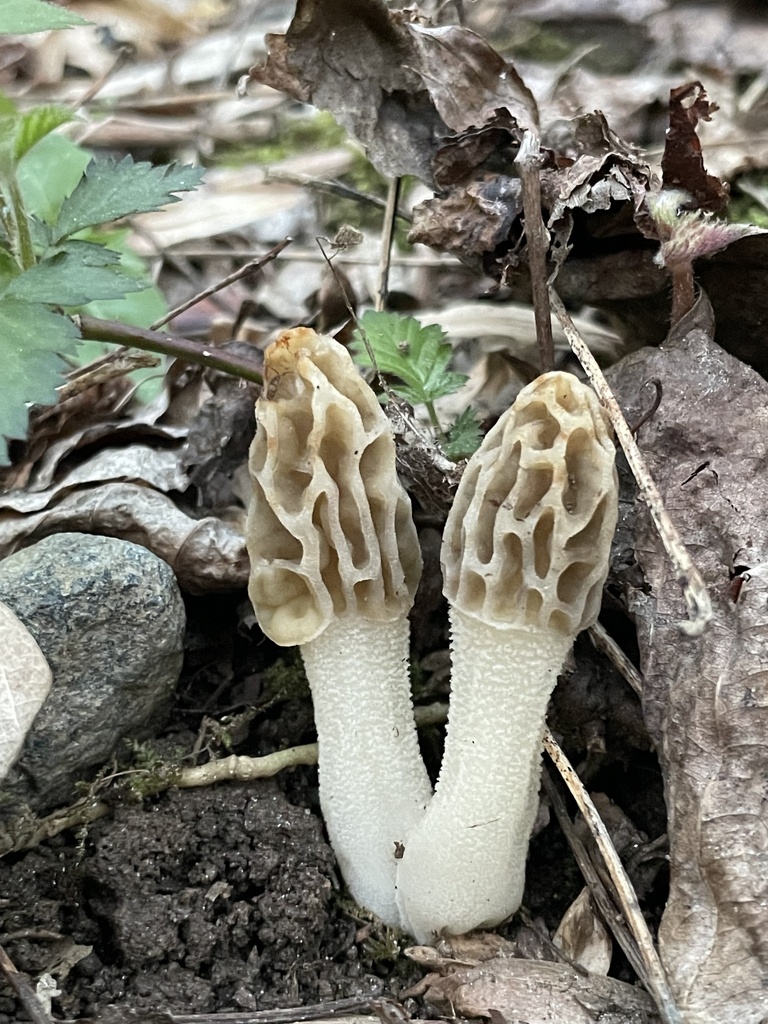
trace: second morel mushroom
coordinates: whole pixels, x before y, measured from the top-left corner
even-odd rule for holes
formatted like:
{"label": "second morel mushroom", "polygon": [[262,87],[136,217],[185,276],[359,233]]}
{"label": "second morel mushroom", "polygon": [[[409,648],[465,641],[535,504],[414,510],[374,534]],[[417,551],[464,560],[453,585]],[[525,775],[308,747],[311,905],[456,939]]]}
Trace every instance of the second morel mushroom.
{"label": "second morel mushroom", "polygon": [[451,607],[452,687],[445,752],[436,790],[426,812],[407,836],[397,875],[398,899],[404,927],[423,943],[443,931],[455,935],[500,923],[520,906],[528,844],[538,804],[543,728],[548,701],[575,635],[597,619],[617,515],[617,487],[610,427],[594,393],[569,373],[547,373],[525,388],[469,461],[445,529],[442,558],[445,592]]}
{"label": "second morel mushroom", "polygon": [[264,392],[256,405],[257,429],[249,462],[254,491],[247,524],[248,547],[252,565],[249,591],[262,631],[279,645],[300,645],[312,693],[319,745],[320,800],[331,842],[352,896],[390,925],[401,924],[395,900],[396,855],[430,799],[431,786],[419,752],[410,699],[408,614],[421,571],[421,558],[409,500],[396,475],[394,438],[388,419],[342,345],[307,328],[285,331],[265,353]]}

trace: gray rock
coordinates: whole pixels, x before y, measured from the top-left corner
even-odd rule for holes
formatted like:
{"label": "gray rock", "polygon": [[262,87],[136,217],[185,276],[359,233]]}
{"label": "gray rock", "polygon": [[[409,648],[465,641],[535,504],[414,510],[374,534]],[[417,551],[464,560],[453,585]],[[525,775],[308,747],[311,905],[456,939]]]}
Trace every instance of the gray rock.
{"label": "gray rock", "polygon": [[182,665],[185,612],[181,595],[171,568],[146,548],[116,538],[64,532],[50,536],[0,562],[0,599],[7,603],[35,637],[51,667],[54,679],[52,690],[27,737],[20,758],[4,782],[5,793],[39,811],[73,799],[73,783],[90,777],[93,769],[108,760],[123,737],[146,735],[163,722]]}

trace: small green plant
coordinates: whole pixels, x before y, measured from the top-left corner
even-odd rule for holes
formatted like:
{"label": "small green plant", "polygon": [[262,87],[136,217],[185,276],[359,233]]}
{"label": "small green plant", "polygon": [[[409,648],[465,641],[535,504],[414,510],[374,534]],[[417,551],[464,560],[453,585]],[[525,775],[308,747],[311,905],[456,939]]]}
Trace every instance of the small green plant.
{"label": "small green plant", "polygon": [[361,365],[375,368],[381,373],[394,378],[390,390],[413,405],[425,404],[431,422],[440,437],[443,449],[448,457],[456,460],[467,457],[480,445],[480,431],[473,411],[467,408],[457,419],[447,434],[443,435],[434,404],[438,398],[455,393],[466,381],[466,376],[448,369],[452,354],[451,346],[445,342],[445,333],[438,324],[423,326],[415,319],[394,313],[367,311],[360,319],[352,347],[353,354]]}
{"label": "small green plant", "polygon": [[[35,178],[24,164],[33,163],[34,150],[49,139],[53,131],[73,117],[64,109],[49,105],[21,113],[11,101],[0,96],[0,349],[3,359],[3,401],[0,405],[0,465],[9,461],[4,437],[25,437],[29,405],[52,403],[65,365],[63,357],[72,356],[80,341],[77,329],[69,314],[94,301],[111,302],[147,289],[147,281],[121,260],[123,241],[119,235],[96,232],[97,226],[178,201],[177,193],[197,188],[203,173],[199,168],[175,165],[156,166],[131,160],[93,159],[72,176],[73,160],[65,168],[75,187],[54,199],[35,190]],[[64,142],[65,150],[85,162],[89,158],[70,143]]]}

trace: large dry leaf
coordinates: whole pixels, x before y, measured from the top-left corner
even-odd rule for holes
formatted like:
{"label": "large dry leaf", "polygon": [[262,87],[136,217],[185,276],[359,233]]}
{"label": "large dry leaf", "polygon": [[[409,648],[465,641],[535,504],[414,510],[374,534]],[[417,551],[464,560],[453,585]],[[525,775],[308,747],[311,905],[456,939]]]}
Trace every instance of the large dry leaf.
{"label": "large dry leaf", "polygon": [[332,112],[338,121],[367,147],[371,160],[383,173],[394,175],[413,174],[428,182],[432,177],[430,163],[442,138],[475,124],[483,124],[497,108],[506,109],[524,127],[537,121],[536,102],[515,71],[479,35],[459,27],[431,28],[406,21],[407,12],[391,13],[383,0],[358,0],[354,5],[341,0],[299,0],[293,21],[285,35],[268,35],[268,62],[251,70],[251,78]]}
{"label": "large dry leaf", "polygon": [[[615,1024],[657,1024],[659,1018],[648,993],[615,979],[586,972],[580,973],[565,964],[519,959],[507,956],[497,958],[470,968],[461,968],[443,978],[435,977],[426,995],[427,1000],[452,1017],[489,1017],[511,1023],[519,1021],[529,1024],[596,1024],[609,1021]],[[494,1018],[493,1010],[501,1016]]]}
{"label": "large dry leaf", "polygon": [[189,479],[180,464],[179,451],[161,448],[155,449],[143,444],[135,444],[124,448],[105,448],[73,468],[70,472],[61,474],[55,482],[44,488],[35,487],[10,491],[0,495],[0,514],[4,512],[27,513],[39,511],[55,503],[58,498],[71,491],[110,481],[139,480],[142,484],[164,491],[185,491],[189,485]]}
{"label": "large dry leaf", "polygon": [[682,635],[677,624],[687,616],[679,585],[641,502],[628,513],[636,528],[635,551],[648,591],[630,590],[630,607],[636,621],[645,682],[644,711],[662,763],[669,817],[671,888],[659,935],[660,953],[687,1024],[759,1024],[768,1014],[768,804],[764,795],[768,755],[768,597],[759,567],[736,601],[731,579],[738,566],[756,568],[768,562],[768,383],[712,343],[712,316],[708,302],[703,297],[662,349],[643,350],[626,358],[612,373],[612,382],[631,421],[648,401],[642,384],[655,376],[664,388],[660,408],[637,436],[668,509],[708,585],[716,618],[706,633],[696,640]]}
{"label": "large dry leaf", "polygon": [[0,781],[4,778],[18,755],[33,721],[49,692],[52,682],[51,670],[36,641],[26,627],[5,603],[0,602],[0,705]]}
{"label": "large dry leaf", "polygon": [[181,586],[190,593],[233,590],[246,586],[248,578],[248,558],[241,529],[211,515],[197,520],[182,512],[169,497],[149,487],[133,483],[116,482],[75,489],[54,500],[49,507],[37,512],[12,515],[6,513],[0,522],[0,557],[52,533],[67,532],[95,533],[118,537],[144,546],[166,561],[174,571]]}
{"label": "large dry leaf", "polygon": [[[494,276],[503,276],[504,268],[518,264],[517,246],[523,234],[521,185],[514,165],[517,149],[516,131],[496,116],[482,129],[472,128],[446,141],[437,151],[432,165],[443,191],[415,207],[410,239],[440,250],[450,251],[469,264],[479,264]],[[598,216],[585,221],[578,248],[580,254],[595,246],[590,236],[625,238],[628,245],[638,233],[632,214],[633,207],[640,206],[651,179],[646,161],[631,147],[618,138],[599,111],[566,120],[562,119],[543,130],[544,164],[541,174],[542,202],[554,240],[552,255],[559,263],[567,255],[574,211]]]}

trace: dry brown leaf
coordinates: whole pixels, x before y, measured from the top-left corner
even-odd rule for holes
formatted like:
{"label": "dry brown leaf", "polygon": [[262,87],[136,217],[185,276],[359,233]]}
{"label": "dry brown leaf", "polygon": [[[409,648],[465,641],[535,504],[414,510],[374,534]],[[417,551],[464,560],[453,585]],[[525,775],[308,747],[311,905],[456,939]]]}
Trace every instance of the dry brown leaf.
{"label": "dry brown leaf", "polygon": [[613,1024],[656,1024],[659,1020],[650,997],[644,991],[617,980],[598,975],[582,974],[563,964],[501,957],[468,969],[460,967],[447,977],[433,979],[426,995],[427,1000],[452,1017],[492,1017],[491,1011],[497,1011],[508,1023],[524,1021],[528,1024],[551,1024],[556,1021],[571,1024],[595,1024],[609,1021]]}
{"label": "dry brown leaf", "polygon": [[[613,132],[600,112],[595,112],[553,124],[542,134],[546,161],[541,173],[542,204],[546,212],[547,224],[555,236],[554,258],[560,261],[567,255],[573,212],[601,215],[583,221],[582,253],[591,236],[638,238],[631,211],[648,189],[651,173],[645,161]],[[441,183],[462,175],[461,180],[414,208],[410,239],[449,252],[498,276],[519,261],[517,246],[523,234],[520,218],[522,207],[520,179],[498,171],[493,165],[500,152],[489,152],[485,144],[497,138],[502,130],[496,118],[489,124],[489,136],[474,130],[447,142],[437,151],[433,165]]]}
{"label": "dry brown leaf", "polygon": [[588,888],[585,887],[566,911],[553,937],[554,944],[566,954],[570,961],[575,963],[595,974],[607,976],[613,954],[613,944],[611,935],[594,909]]}
{"label": "dry brown leaf", "polygon": [[718,108],[717,104],[711,103],[701,82],[694,81],[671,90],[669,100],[669,123],[662,162],[663,182],[664,188],[683,188],[693,196],[697,208],[711,212],[721,212],[727,206],[730,192],[729,186],[713,175],[707,173],[704,167],[701,144],[696,130],[699,121],[710,121]]}
{"label": "dry brown leaf", "polygon": [[659,935],[660,952],[674,992],[687,1022],[759,1024],[768,1014],[768,943],[764,918],[768,897],[768,810],[764,790],[768,717],[768,608],[764,582],[758,577],[744,584],[736,602],[730,583],[737,566],[754,568],[768,562],[768,478],[764,472],[768,455],[768,383],[712,343],[712,312],[704,296],[660,350],[647,349],[626,358],[611,374],[613,385],[631,420],[640,410],[643,383],[654,376],[662,382],[663,401],[651,421],[639,431],[638,441],[675,523],[707,582],[715,614],[711,627],[698,639],[683,637],[676,625],[686,614],[679,587],[641,502],[627,514],[636,520],[635,552],[649,592],[630,589],[630,609],[637,626],[644,678],[644,712],[662,762],[668,807],[671,869],[670,893]]}
{"label": "dry brown leaf", "polygon": [[25,490],[10,491],[0,495],[0,513],[28,513],[40,511],[55,503],[57,499],[69,492],[95,484],[103,484],[107,482],[132,480],[165,492],[173,490],[183,492],[189,486],[189,479],[181,467],[179,453],[169,449],[155,449],[139,443],[122,448],[103,449],[65,474],[61,474],[55,484],[43,489],[36,487]]}
{"label": "dry brown leaf", "polygon": [[37,643],[24,624],[5,603],[0,602],[0,718],[0,781],[4,778],[21,750],[27,734],[52,685],[52,672]]}
{"label": "dry brown leaf", "polygon": [[236,526],[214,517],[195,519],[180,511],[170,498],[148,487],[132,483],[110,483],[73,490],[44,510],[24,515],[4,515],[0,523],[0,558],[48,534],[68,531],[103,534],[134,542],[148,548],[170,565],[184,590],[196,594],[237,589],[247,584],[249,567],[242,531]]}
{"label": "dry brown leaf", "polygon": [[535,99],[514,70],[479,35],[460,27],[432,28],[407,21],[408,12],[391,13],[383,0],[359,0],[353,6],[343,0],[300,0],[287,34],[267,36],[269,54],[265,65],[251,69],[250,78],[332,112],[338,121],[367,147],[371,160],[382,172],[391,175],[414,174],[427,182],[432,180],[431,161],[442,138],[473,125],[481,125],[500,107],[527,126],[537,122]]}

